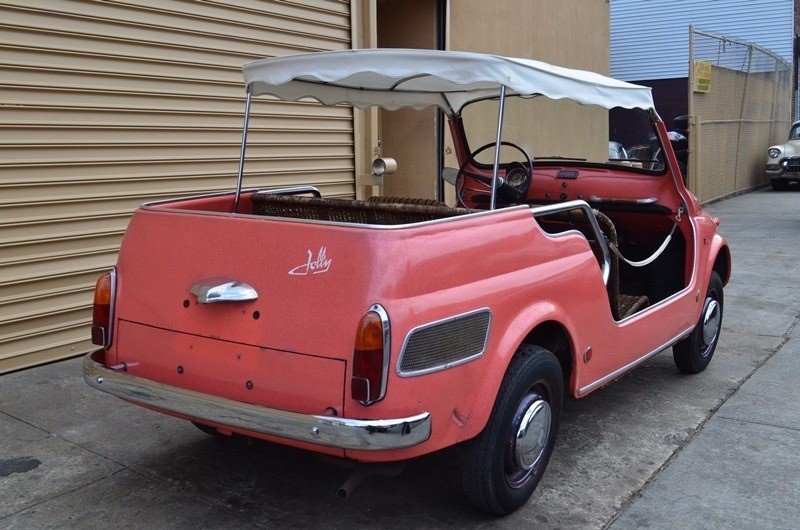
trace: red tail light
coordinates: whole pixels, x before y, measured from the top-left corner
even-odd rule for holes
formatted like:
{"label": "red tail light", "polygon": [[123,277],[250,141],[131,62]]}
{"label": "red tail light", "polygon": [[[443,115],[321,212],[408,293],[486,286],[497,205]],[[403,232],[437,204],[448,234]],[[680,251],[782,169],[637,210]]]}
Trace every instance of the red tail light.
{"label": "red tail light", "polygon": [[115,269],[99,277],[96,285],[94,294],[93,315],[92,328],[91,332],[92,338],[92,343],[98,345],[108,348],[111,343],[111,331],[115,286]]}
{"label": "red tail light", "polygon": [[351,397],[367,406],[385,397],[388,376],[390,343],[389,322],[387,313],[382,306],[376,304],[363,316],[358,325],[355,343],[351,384]]}

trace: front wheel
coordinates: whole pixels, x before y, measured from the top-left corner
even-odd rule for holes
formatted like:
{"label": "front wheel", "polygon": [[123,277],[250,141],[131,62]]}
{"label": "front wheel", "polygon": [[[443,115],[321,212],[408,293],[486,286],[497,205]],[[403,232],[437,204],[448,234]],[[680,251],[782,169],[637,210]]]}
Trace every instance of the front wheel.
{"label": "front wheel", "polygon": [[563,377],[559,362],[551,352],[537,346],[523,345],[517,352],[506,373],[490,418],[485,428],[468,446],[463,471],[463,483],[465,494],[478,508],[496,515],[506,515],[521,507],[532,495],[544,473],[552,453],[558,432],[563,401]]}
{"label": "front wheel", "polygon": [[676,366],[683,372],[692,373],[700,373],[707,367],[711,360],[718,342],[722,322],[724,301],[722,280],[717,272],[712,272],[706,292],[706,296],[700,318],[695,328],[689,336],[673,346],[673,355]]}

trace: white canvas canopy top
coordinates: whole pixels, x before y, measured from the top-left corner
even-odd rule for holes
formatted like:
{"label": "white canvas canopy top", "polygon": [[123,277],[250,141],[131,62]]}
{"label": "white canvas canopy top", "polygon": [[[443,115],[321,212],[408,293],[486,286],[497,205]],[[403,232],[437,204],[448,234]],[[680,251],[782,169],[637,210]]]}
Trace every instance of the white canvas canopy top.
{"label": "white canvas canopy top", "polygon": [[650,88],[619,81],[596,73],[559,67],[535,60],[503,57],[494,55],[449,51],[388,49],[362,49],[305,54],[258,60],[244,65],[243,71],[246,84],[254,95],[271,94],[283,100],[293,101],[309,97],[328,105],[347,103],[359,108],[377,106],[392,110],[404,107],[419,109],[436,105],[451,115],[459,112],[464,105],[475,100],[500,96],[501,87],[506,86],[506,95],[536,96],[541,95],[554,99],[568,98],[585,105],[597,105],[609,109],[616,107],[649,109],[654,107]]}

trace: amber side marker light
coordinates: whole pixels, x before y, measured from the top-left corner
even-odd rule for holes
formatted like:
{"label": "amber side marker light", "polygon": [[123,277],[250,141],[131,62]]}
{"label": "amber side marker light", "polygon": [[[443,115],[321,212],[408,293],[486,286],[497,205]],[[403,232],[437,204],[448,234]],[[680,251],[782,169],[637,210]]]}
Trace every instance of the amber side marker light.
{"label": "amber side marker light", "polygon": [[381,399],[385,396],[388,374],[389,352],[389,323],[387,314],[381,306],[375,305],[361,319],[358,325],[357,330],[354,351],[351,385],[351,397],[365,405],[371,404]]}
{"label": "amber side marker light", "polygon": [[111,335],[112,313],[114,298],[115,283],[116,275],[114,270],[102,275],[98,280],[95,287],[93,309],[93,315],[91,333],[92,343],[107,348],[111,345]]}

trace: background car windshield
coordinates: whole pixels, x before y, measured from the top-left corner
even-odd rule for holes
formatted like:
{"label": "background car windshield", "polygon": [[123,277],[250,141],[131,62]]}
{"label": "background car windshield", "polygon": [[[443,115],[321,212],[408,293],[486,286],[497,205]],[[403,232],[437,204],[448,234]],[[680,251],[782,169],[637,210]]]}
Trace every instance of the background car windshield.
{"label": "background car windshield", "polygon": [[800,139],[800,124],[793,126],[790,131],[789,140],[795,140]]}
{"label": "background car windshield", "polygon": [[[506,101],[502,140],[515,143],[527,151],[534,160],[559,159],[572,159],[576,161],[626,166],[648,172],[664,170],[664,158],[653,126],[646,110],[615,108],[610,111],[597,106],[584,106],[568,99],[554,100],[544,97],[527,98],[509,97]],[[485,144],[495,142],[498,104],[497,99],[477,101],[462,108],[463,124],[470,150],[474,151]],[[501,162],[521,161],[521,154],[512,148],[504,147],[501,151]],[[494,148],[489,148],[477,157],[478,163],[491,164],[494,158]]]}

